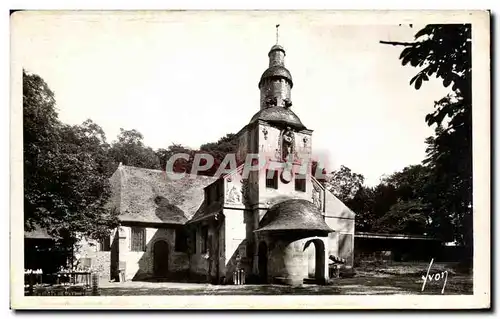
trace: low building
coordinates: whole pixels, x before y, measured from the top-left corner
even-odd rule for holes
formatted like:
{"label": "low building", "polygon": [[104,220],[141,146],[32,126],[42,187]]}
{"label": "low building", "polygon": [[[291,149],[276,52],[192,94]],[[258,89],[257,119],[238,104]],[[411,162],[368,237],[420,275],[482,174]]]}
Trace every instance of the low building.
{"label": "low building", "polygon": [[24,231],[24,266],[25,270],[42,270],[44,274],[48,274],[56,272],[61,265],[65,265],[71,256],[71,251],[59,245],[56,245],[56,239],[47,232],[44,228],[35,225],[35,228],[29,231]]}
{"label": "low building", "polygon": [[430,236],[418,235],[395,234],[366,232],[355,232],[355,255],[358,260],[373,258],[390,261],[430,261],[431,259],[440,257],[443,250],[443,244],[442,240]]}

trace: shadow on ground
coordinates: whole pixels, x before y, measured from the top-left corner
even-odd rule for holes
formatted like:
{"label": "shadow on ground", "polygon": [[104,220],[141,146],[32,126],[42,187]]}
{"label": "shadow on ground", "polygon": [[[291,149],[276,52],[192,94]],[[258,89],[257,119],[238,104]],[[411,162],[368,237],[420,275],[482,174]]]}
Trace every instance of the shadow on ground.
{"label": "shadow on ground", "polygon": [[[146,281],[136,281],[120,283],[107,283],[102,285],[100,289],[100,295],[107,296],[148,295],[435,295],[439,294],[450,295],[458,295],[473,294],[473,285],[472,274],[454,272],[450,264],[444,264],[435,263],[429,271],[428,263],[390,263],[383,265],[357,267],[355,276],[351,278],[340,278],[331,280],[331,284],[322,286],[318,285],[305,285],[298,287],[294,287],[283,285],[213,285],[206,283],[195,283],[186,281],[180,282],[165,281],[157,279]],[[438,280],[428,280],[423,289],[423,277],[428,271],[434,274],[449,271],[446,283],[443,277]]]}
{"label": "shadow on ground", "polygon": [[[294,287],[282,285],[220,285],[173,283],[169,282],[155,283],[149,282],[115,283],[100,289],[101,295],[114,296],[137,295],[289,295],[395,295],[430,295],[441,294],[444,281],[427,282],[424,291],[422,291],[423,279],[417,276],[393,275],[387,275],[379,277],[358,276],[353,278],[338,279],[331,285],[322,286],[318,285],[304,285],[300,287]],[[444,290],[444,295],[451,295],[472,294],[472,278],[468,276],[450,276]]]}

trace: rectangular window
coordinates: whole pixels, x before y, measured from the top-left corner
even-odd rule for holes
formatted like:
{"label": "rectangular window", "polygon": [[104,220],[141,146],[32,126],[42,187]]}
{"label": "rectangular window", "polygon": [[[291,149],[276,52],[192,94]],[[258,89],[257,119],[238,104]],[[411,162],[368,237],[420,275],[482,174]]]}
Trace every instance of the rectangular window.
{"label": "rectangular window", "polygon": [[188,244],[187,243],[188,239],[186,231],[183,229],[176,229],[175,232],[175,251],[180,252],[186,252]]}
{"label": "rectangular window", "polygon": [[266,171],[266,186],[267,188],[271,188],[278,189],[278,171],[276,170],[271,170],[273,171],[267,170]]}
{"label": "rectangular window", "polygon": [[208,228],[207,226],[203,226],[201,229],[201,253],[206,253],[208,248]]}
{"label": "rectangular window", "polygon": [[298,191],[302,192],[306,192],[306,176],[302,174],[296,174],[295,177],[295,190]]}
{"label": "rectangular window", "polygon": [[145,251],[146,249],[146,229],[144,228],[136,227],[132,227],[131,230],[131,251]]}
{"label": "rectangular window", "polygon": [[99,245],[99,250],[102,251],[109,251],[111,250],[110,237],[111,236],[108,236],[100,240]]}

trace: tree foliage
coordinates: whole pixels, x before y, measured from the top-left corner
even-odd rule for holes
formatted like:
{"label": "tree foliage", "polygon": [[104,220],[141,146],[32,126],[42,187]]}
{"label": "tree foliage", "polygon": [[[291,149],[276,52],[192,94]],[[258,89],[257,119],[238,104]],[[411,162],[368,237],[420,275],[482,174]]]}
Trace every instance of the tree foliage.
{"label": "tree foliage", "polygon": [[345,204],[353,210],[356,214],[356,231],[369,231],[385,233],[401,233],[406,234],[431,235],[433,227],[435,227],[434,221],[431,217],[432,213],[428,198],[429,186],[429,171],[424,165],[410,165],[402,170],[394,173],[383,179],[379,184],[374,187],[369,187],[361,185],[354,196],[346,200]]}
{"label": "tree foliage", "polygon": [[358,191],[362,186],[364,182],[364,176],[360,174],[354,172],[349,168],[342,165],[339,170],[334,171],[329,174],[326,179],[325,184],[326,189],[333,193],[337,197],[344,202],[353,198]]}
{"label": "tree foliage", "polygon": [[427,217],[428,213],[428,206],[420,200],[399,200],[394,204],[393,204],[385,214],[375,221],[373,228],[375,231],[384,233],[407,234],[419,235],[426,234],[429,227],[429,221]]}
{"label": "tree foliage", "polygon": [[153,169],[160,169],[160,161],[156,152],[150,147],[144,145],[143,139],[143,135],[135,129],[127,130],[121,128],[117,140],[112,143],[109,153],[116,166],[120,163],[124,165],[146,168]]}
{"label": "tree foliage", "polygon": [[173,155],[178,154],[189,154],[189,160],[181,158],[176,160],[173,164],[173,169],[172,167],[173,172],[178,173],[184,173],[182,172],[190,173],[193,163],[194,155],[194,151],[191,149],[181,145],[182,144],[172,144],[166,149],[161,148],[156,151],[156,155],[158,156],[160,163],[162,169],[165,170],[167,162]]}
{"label": "tree foliage", "polygon": [[446,24],[444,25],[428,25],[415,34],[415,41],[410,43],[390,42],[381,42],[396,45],[401,45],[405,47],[401,52],[400,59],[403,65],[409,64],[420,69],[418,73],[409,81],[418,90],[424,82],[429,80],[433,76],[442,81],[444,87],[450,87],[450,93],[435,103],[435,110],[426,116],[425,120],[429,126],[436,125],[435,135],[427,139],[427,157],[423,162],[429,170],[428,193],[428,200],[433,210],[434,223],[439,226],[439,232],[446,236],[450,236],[470,249],[467,258],[472,258],[472,97],[471,82],[472,78],[471,51],[471,24]]}
{"label": "tree foliage", "polygon": [[355,227],[356,231],[367,232],[371,231],[372,227],[376,220],[376,215],[374,211],[375,203],[376,199],[375,195],[375,191],[373,188],[362,185],[356,192],[353,198],[346,200],[348,201],[343,202],[351,209],[356,213],[355,223]]}
{"label": "tree foliage", "polygon": [[53,235],[67,241],[75,238],[78,234],[88,237],[98,238],[111,227],[116,224],[116,214],[105,207],[110,194],[109,184],[106,174],[110,170],[104,133],[100,127],[90,121],[74,126],[66,125],[60,122],[56,111],[54,94],[42,78],[35,74],[30,74],[23,70],[23,114],[24,190],[24,204],[25,230],[31,230],[37,227],[43,227]]}

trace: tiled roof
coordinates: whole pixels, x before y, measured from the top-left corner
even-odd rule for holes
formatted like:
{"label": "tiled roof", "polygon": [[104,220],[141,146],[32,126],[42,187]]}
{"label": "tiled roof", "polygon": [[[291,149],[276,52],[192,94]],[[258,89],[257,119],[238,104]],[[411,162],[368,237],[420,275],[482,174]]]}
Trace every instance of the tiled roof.
{"label": "tiled roof", "polygon": [[122,221],[152,223],[183,224],[189,220],[201,206],[204,200],[204,188],[217,179],[211,177],[186,174],[182,179],[170,179],[164,171],[140,168],[128,166],[120,166],[112,177],[112,182],[116,207],[119,209],[120,213],[119,219]]}
{"label": "tiled roof", "polygon": [[256,232],[269,231],[284,231],[291,230],[310,231],[333,232],[333,231],[325,222],[321,213],[313,203],[307,200],[301,199],[291,199],[278,203],[270,208],[262,220],[259,228]]}
{"label": "tiled roof", "polygon": [[254,123],[258,120],[263,120],[271,123],[285,125],[301,130],[306,128],[299,118],[294,112],[287,108],[275,106],[271,107],[262,109],[253,116],[250,123]]}
{"label": "tiled roof", "polygon": [[265,79],[272,78],[281,78],[285,79],[290,82],[290,87],[293,87],[293,83],[292,78],[290,71],[283,66],[281,65],[276,65],[270,67],[264,71],[259,82],[259,88],[260,88]]}

